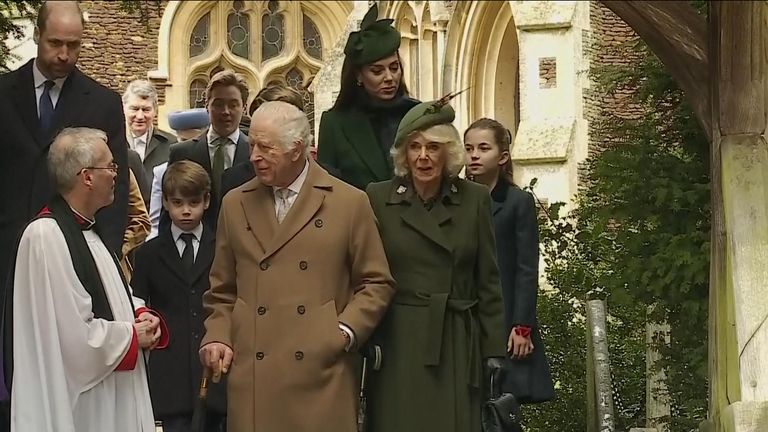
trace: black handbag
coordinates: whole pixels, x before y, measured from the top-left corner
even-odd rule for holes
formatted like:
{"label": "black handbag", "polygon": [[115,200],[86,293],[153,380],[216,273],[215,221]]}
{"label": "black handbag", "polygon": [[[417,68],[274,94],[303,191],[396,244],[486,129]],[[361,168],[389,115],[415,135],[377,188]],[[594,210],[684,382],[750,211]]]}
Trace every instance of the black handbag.
{"label": "black handbag", "polygon": [[490,377],[489,397],[482,407],[482,428],[483,432],[522,432],[522,427],[520,423],[520,406],[514,395],[510,393],[501,393],[500,386],[502,369],[498,368],[491,372]]}

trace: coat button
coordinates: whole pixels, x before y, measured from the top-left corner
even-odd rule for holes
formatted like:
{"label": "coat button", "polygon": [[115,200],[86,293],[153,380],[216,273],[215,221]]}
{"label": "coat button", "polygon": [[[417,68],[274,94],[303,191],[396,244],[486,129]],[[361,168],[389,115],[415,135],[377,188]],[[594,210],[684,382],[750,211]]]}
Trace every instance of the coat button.
{"label": "coat button", "polygon": [[260,264],[260,268],[262,271],[266,271],[269,267],[269,263],[265,261]]}
{"label": "coat button", "polygon": [[323,222],[322,219],[316,219],[314,222],[315,226],[319,228],[321,228],[323,226]]}
{"label": "coat button", "polygon": [[298,314],[302,315],[304,314],[306,310],[304,305],[299,305],[297,308],[297,310]]}
{"label": "coat button", "polygon": [[299,268],[302,270],[306,270],[308,268],[308,264],[307,261],[301,261],[299,264]]}
{"label": "coat button", "polygon": [[304,357],[304,353],[301,351],[297,351],[295,354],[296,361],[297,360],[302,360]]}
{"label": "coat button", "polygon": [[259,306],[257,310],[258,315],[263,315],[265,314],[267,310],[266,307],[262,306]]}
{"label": "coat button", "polygon": [[256,355],[255,354],[257,360],[263,360],[264,356],[264,353],[262,352],[257,352]]}
{"label": "coat button", "polygon": [[197,317],[197,313],[196,312],[192,312],[192,317]]}

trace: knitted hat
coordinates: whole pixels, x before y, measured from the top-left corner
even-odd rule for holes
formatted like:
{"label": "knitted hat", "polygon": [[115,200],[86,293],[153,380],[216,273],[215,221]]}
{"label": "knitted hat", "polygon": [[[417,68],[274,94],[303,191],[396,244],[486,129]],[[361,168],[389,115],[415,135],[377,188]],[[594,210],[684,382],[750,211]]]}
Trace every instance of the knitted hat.
{"label": "knitted hat", "polygon": [[375,3],[365,15],[361,23],[359,31],[350,33],[344,51],[345,55],[350,58],[354,65],[359,66],[372,63],[395,53],[399,49],[401,41],[401,36],[399,32],[391,26],[394,20],[388,19],[376,20],[378,16],[378,7]]}
{"label": "knitted hat", "polygon": [[172,112],[168,114],[168,122],[170,128],[177,131],[181,130],[196,129],[200,129],[208,127],[210,123],[209,115],[205,108],[197,108],[181,111]]}

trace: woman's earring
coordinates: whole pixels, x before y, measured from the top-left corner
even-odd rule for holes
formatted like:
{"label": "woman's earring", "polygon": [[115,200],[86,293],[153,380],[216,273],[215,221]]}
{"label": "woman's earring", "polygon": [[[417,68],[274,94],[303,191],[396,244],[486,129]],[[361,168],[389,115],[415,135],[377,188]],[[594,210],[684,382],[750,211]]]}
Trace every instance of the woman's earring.
{"label": "woman's earring", "polygon": [[362,87],[362,83],[361,81],[357,81],[356,84],[356,85],[360,87],[361,85]]}

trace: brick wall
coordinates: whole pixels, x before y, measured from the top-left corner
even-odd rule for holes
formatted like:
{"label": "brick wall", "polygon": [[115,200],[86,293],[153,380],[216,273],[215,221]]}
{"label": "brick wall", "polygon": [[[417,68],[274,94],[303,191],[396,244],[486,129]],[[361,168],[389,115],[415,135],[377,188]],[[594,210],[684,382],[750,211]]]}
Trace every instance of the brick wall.
{"label": "brick wall", "polygon": [[[592,74],[602,67],[609,65],[631,66],[638,63],[639,58],[633,51],[631,45],[638,40],[637,34],[622,20],[605,6],[593,0],[590,5],[591,34],[585,34],[584,48],[586,57],[590,59],[590,69]],[[624,119],[636,119],[643,115],[643,109],[629,100],[635,89],[625,87],[616,89],[613,93],[607,94],[596,88],[594,76],[590,76],[590,87],[584,94],[585,117],[589,123],[589,145],[588,150],[589,156],[593,156],[621,140],[617,137],[606,137],[599,128],[601,121],[606,118],[606,113],[610,112],[612,116]],[[585,173],[581,169],[579,175],[581,181]]]}
{"label": "brick wall", "polygon": [[[84,36],[84,43],[78,65],[83,71],[96,80],[122,94],[127,84],[134,79],[147,79],[147,72],[157,68],[157,54],[158,34],[162,13],[168,1],[158,2],[144,1],[142,6],[147,10],[148,23],[142,23],[138,12],[128,13],[121,11],[117,1],[82,1],[81,6],[88,19]],[[158,87],[160,103],[164,101],[164,88]]]}

